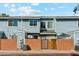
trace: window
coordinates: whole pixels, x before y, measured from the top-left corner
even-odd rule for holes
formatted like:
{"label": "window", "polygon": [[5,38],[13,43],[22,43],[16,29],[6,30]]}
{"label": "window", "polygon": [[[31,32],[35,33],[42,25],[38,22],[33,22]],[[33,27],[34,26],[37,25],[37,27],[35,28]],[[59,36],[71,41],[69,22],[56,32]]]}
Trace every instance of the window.
{"label": "window", "polygon": [[52,28],[52,22],[48,22],[48,28]]}
{"label": "window", "polygon": [[27,39],[38,39],[39,34],[35,33],[24,33],[26,34],[25,37]]}
{"label": "window", "polygon": [[38,35],[29,35],[26,37],[24,38],[33,39],[38,39]]}
{"label": "window", "polygon": [[45,26],[45,22],[41,22],[41,28],[47,28]]}
{"label": "window", "polygon": [[37,20],[30,20],[30,26],[37,26]]}
{"label": "window", "polygon": [[38,35],[34,35],[34,37],[33,35],[34,39],[38,39]]}
{"label": "window", "polygon": [[8,22],[8,26],[17,26],[17,20],[9,20]]}

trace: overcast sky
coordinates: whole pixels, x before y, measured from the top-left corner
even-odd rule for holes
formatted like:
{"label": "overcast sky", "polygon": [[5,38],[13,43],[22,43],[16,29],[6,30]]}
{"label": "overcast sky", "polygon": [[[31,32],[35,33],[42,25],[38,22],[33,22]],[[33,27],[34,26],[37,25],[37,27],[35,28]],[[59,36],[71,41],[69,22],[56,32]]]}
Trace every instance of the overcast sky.
{"label": "overcast sky", "polygon": [[66,16],[70,15],[74,15],[73,11],[74,7],[78,4],[76,3],[0,3],[0,13],[6,13],[10,15],[11,16],[30,16],[28,15],[33,16],[33,15],[36,16],[42,16],[49,15],[58,16],[56,15],[60,16],[62,15],[62,16],[66,15],[64,16],[68,15]]}

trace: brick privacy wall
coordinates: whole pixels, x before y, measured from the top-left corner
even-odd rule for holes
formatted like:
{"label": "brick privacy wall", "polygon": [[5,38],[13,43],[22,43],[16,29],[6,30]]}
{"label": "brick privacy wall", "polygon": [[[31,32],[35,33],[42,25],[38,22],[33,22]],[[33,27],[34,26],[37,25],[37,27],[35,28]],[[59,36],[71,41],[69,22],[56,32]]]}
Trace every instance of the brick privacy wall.
{"label": "brick privacy wall", "polygon": [[0,50],[17,50],[17,41],[16,40],[8,39],[3,39],[1,40],[0,41]]}
{"label": "brick privacy wall", "polygon": [[57,50],[73,50],[74,48],[74,40],[72,39],[57,39],[56,43],[57,45]]}
{"label": "brick privacy wall", "polygon": [[26,44],[33,50],[41,50],[41,40],[39,39],[26,39]]}

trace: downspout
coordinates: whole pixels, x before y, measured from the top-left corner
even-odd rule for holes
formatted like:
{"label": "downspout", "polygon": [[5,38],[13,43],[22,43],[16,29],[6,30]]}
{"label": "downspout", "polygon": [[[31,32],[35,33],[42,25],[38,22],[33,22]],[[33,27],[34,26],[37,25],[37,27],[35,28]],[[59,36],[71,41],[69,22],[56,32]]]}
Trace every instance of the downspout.
{"label": "downspout", "polygon": [[54,16],[53,20],[54,18],[54,31],[56,31],[56,18]]}
{"label": "downspout", "polygon": [[76,40],[75,37],[75,31],[73,32],[74,42],[74,50],[75,48],[76,41],[74,40]]}
{"label": "downspout", "polygon": [[[54,16],[53,20],[54,18],[54,30],[56,33],[56,18]],[[57,37],[56,35],[55,38]]]}

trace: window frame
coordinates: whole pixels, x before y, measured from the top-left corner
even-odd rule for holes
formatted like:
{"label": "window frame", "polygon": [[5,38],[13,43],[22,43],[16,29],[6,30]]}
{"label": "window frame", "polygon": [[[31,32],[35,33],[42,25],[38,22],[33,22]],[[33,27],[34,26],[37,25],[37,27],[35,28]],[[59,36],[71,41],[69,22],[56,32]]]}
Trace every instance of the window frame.
{"label": "window frame", "polygon": [[18,26],[18,22],[19,21],[10,19],[9,21],[8,19],[8,26]]}
{"label": "window frame", "polygon": [[37,20],[34,19],[30,20],[30,21],[29,25],[32,26],[37,26]]}
{"label": "window frame", "polygon": [[40,28],[46,28],[46,23],[47,22],[43,21],[41,23],[42,26],[42,23],[44,23],[44,27],[40,26],[42,27]]}
{"label": "window frame", "polygon": [[53,22],[52,21],[48,21],[47,23],[47,27],[48,29],[52,29],[53,27]]}

